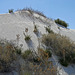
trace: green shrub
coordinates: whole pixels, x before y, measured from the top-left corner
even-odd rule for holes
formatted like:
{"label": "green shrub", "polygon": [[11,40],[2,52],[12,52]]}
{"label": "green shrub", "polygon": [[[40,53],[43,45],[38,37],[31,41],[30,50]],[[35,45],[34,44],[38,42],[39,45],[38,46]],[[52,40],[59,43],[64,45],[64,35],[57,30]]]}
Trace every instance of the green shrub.
{"label": "green shrub", "polygon": [[22,52],[22,56],[24,59],[28,58],[29,55],[32,54],[31,50],[26,50],[23,54]]}
{"label": "green shrub", "polygon": [[9,13],[13,13],[13,9],[11,9],[10,8]]}
{"label": "green shrub", "polygon": [[31,39],[30,35],[26,35],[25,38],[26,41],[29,41]]}
{"label": "green shrub", "polygon": [[68,24],[66,22],[59,19],[56,19],[55,22],[67,28],[68,26]]}
{"label": "green shrub", "polygon": [[52,56],[52,52],[51,54],[50,50],[46,50],[44,51],[49,54],[48,55],[50,58]]}

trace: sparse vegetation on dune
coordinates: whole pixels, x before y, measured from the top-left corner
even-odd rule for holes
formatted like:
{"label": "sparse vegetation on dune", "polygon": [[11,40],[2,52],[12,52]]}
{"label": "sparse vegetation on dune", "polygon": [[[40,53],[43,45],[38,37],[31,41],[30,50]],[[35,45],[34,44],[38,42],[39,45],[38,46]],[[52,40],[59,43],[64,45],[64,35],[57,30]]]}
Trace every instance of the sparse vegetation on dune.
{"label": "sparse vegetation on dune", "polygon": [[35,10],[31,8],[25,8],[17,11],[29,11],[30,13],[31,14],[36,13],[40,15],[41,16],[45,17],[45,18],[47,17],[43,14],[44,13],[37,10]]}
{"label": "sparse vegetation on dune", "polygon": [[[42,13],[38,11],[36,11],[30,8],[25,8],[19,11],[23,12],[21,11],[27,11],[26,14],[26,15],[25,14],[25,12],[24,12],[20,14],[20,12],[15,13],[18,19],[17,18],[17,22],[15,21],[14,24],[14,25],[11,29],[11,33],[12,31],[14,32],[10,34],[18,33],[20,33],[15,36],[17,36],[14,41],[15,44],[12,43],[12,44],[6,40],[0,41],[0,74],[1,72],[5,73],[15,71],[19,73],[19,75],[57,75],[58,70],[60,69],[59,63],[60,61],[60,64],[66,67],[70,64],[75,64],[75,44],[70,39],[65,36],[59,35],[62,33],[62,29],[64,30],[64,27],[67,27],[65,29],[66,32],[68,25],[66,22],[59,19],[55,20],[55,22],[63,26],[65,26],[62,28],[60,26],[56,25],[58,26],[54,26],[58,28],[54,31],[57,31],[59,28],[59,33],[61,29],[61,33],[59,34],[54,33],[52,30],[52,28],[54,28],[53,31],[55,28],[50,25],[53,24],[57,25],[51,20],[47,21],[47,20],[46,16]],[[8,14],[11,15],[8,17],[12,18],[11,22],[8,23],[11,23],[13,22],[13,15],[12,14]],[[13,9],[9,10],[9,13],[13,13]],[[17,25],[15,23],[19,22],[18,23],[18,28]],[[10,31],[8,29],[8,27],[6,27],[8,31],[6,32]],[[23,30],[25,26],[25,30],[23,32]],[[11,37],[12,39],[12,36],[8,36],[9,38]],[[8,33],[3,32],[7,35]],[[35,14],[33,16],[33,13],[37,13]],[[14,17],[14,18],[16,21],[16,17]],[[20,28],[22,26],[21,30],[20,32]],[[58,57],[54,59],[53,57]],[[23,25],[23,24],[27,24],[28,25]],[[18,70],[16,69],[14,68],[18,68]],[[24,15],[25,15],[26,16],[25,18]],[[42,15],[44,17],[41,17]],[[59,69],[57,68],[58,66],[59,68]],[[28,32],[31,31],[30,33]],[[20,34],[22,33],[23,35]],[[50,60],[51,57],[51,62]],[[17,65],[19,66],[14,66]],[[37,15],[38,13],[39,15]],[[37,16],[41,16],[39,17]],[[21,19],[22,17],[22,21]],[[8,22],[8,20],[6,21]],[[32,23],[33,21],[33,25]],[[33,26],[34,24],[34,28]],[[17,30],[15,29],[17,28]],[[14,31],[12,30],[16,30]],[[27,47],[27,51],[26,49]],[[39,27],[41,28],[38,28]],[[58,60],[55,60],[56,59]],[[62,71],[62,68],[61,69]]]}
{"label": "sparse vegetation on dune", "polygon": [[[4,43],[0,42],[0,72],[3,72],[3,73],[6,72],[7,73],[7,72],[11,72],[13,70],[12,67],[15,67],[15,66],[11,65],[13,63],[14,60],[16,65],[17,64],[17,65],[20,64],[20,67],[19,67],[20,70],[19,72],[20,73],[20,75],[30,74],[30,75],[33,75],[33,72],[34,74],[38,74],[40,75],[43,74],[43,75],[48,75],[49,73],[50,75],[56,75],[56,68],[52,65],[52,62],[48,62],[48,58],[51,57],[51,54],[50,51],[47,50],[43,50],[43,49],[38,48],[39,53],[37,54],[37,53],[31,50],[26,50],[25,52],[21,52],[21,48],[19,48],[14,46],[10,43],[6,41],[6,42],[4,41]],[[16,61],[19,61],[20,59],[23,60],[23,61],[20,61],[20,62],[16,63]],[[25,61],[24,64],[20,64],[20,62],[22,63],[24,61]],[[35,53],[36,53],[36,56]],[[20,58],[18,59],[18,58]],[[22,66],[23,65],[23,66]]]}

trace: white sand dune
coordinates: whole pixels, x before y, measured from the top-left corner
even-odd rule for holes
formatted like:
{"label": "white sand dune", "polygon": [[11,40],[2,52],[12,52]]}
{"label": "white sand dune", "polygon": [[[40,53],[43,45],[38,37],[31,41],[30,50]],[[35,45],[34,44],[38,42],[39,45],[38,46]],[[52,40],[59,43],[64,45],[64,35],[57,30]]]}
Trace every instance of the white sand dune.
{"label": "white sand dune", "polygon": [[[6,14],[0,14],[0,38],[14,41],[15,44],[17,42],[19,46],[22,45],[23,51],[28,49],[30,48],[36,50],[37,50],[38,44],[39,44],[38,39],[38,38],[42,36],[42,34],[46,34],[45,26],[46,28],[46,26],[50,26],[52,30],[56,33],[60,33],[60,34],[68,37],[73,41],[75,42],[75,30],[69,29],[64,28],[59,25],[57,25],[55,22],[50,19],[48,19],[35,13],[34,12],[32,16],[28,11],[23,12],[19,12],[18,10],[18,12]],[[28,32],[27,35],[28,33],[31,37],[31,41],[30,41],[31,43],[29,44],[28,45],[24,39],[25,37],[23,33],[24,31],[25,33],[25,28],[28,28]],[[64,70],[63,72],[66,72],[64,75],[67,75],[75,72],[75,67],[74,69],[71,67],[64,68],[62,67]],[[39,32],[39,34],[37,35],[33,32],[34,28],[34,26],[33,21],[34,21],[38,28]],[[18,35],[19,33],[20,37],[19,41],[17,41],[17,39],[16,35]],[[58,30],[58,26],[61,28],[59,29]],[[71,73],[67,72],[69,71],[71,71]],[[62,75],[64,74],[59,74]]]}

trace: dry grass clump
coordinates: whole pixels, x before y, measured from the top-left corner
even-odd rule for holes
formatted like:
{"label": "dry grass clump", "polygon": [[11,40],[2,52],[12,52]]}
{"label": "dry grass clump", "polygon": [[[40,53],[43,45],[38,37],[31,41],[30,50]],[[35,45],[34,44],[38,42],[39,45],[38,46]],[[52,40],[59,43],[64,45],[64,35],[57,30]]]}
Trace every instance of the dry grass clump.
{"label": "dry grass clump", "polygon": [[43,34],[42,43],[43,43],[47,46],[51,48],[53,52],[56,52],[54,53],[60,57],[60,59],[63,59],[63,61],[67,61],[70,65],[70,63],[75,63],[74,60],[75,62],[75,44],[70,40],[68,40],[70,39],[64,36],[58,35],[60,34],[56,34],[50,33],[52,34],[44,35]]}
{"label": "dry grass clump", "polygon": [[36,13],[46,18],[46,16],[41,12],[37,10],[33,10],[32,8],[25,8],[20,10],[21,11],[29,11],[30,13],[31,14]]}
{"label": "dry grass clump", "polygon": [[6,41],[2,42],[0,40],[0,72],[9,72],[10,71],[12,66],[11,65],[12,61],[16,60],[16,54],[14,50],[14,48],[10,43]]}

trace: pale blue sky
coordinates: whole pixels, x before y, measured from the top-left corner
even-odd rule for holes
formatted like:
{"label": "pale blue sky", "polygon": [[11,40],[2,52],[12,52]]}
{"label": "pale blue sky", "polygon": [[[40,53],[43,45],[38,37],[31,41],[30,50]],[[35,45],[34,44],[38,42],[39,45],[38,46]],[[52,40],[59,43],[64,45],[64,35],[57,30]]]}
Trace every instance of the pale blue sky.
{"label": "pale blue sky", "polygon": [[25,7],[30,7],[34,9],[34,10],[38,10],[44,13],[47,17],[55,19],[59,18],[65,21],[69,24],[69,28],[74,29],[75,29],[75,0],[0,0],[0,14],[7,13],[8,13],[8,9],[14,9],[15,12],[17,9],[23,9]]}

